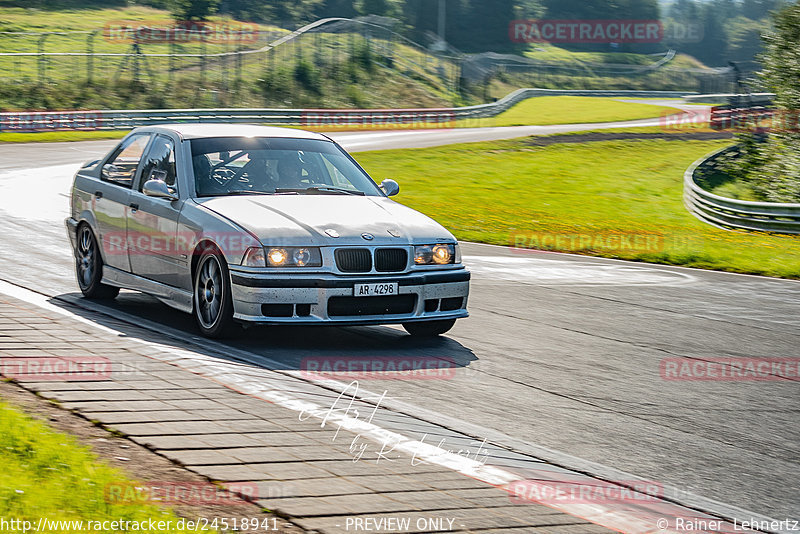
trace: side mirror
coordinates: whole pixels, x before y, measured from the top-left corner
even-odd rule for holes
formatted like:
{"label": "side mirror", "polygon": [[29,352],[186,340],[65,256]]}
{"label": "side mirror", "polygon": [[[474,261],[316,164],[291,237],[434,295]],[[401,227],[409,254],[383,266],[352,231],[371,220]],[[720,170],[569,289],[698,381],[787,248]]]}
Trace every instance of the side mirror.
{"label": "side mirror", "polygon": [[103,166],[101,172],[103,178],[107,180],[112,180],[118,177],[118,175],[120,172],[119,168],[115,165],[109,163],[104,165]]}
{"label": "side mirror", "polygon": [[166,170],[153,169],[148,177],[148,181],[151,180],[166,181],[168,174]]}
{"label": "side mirror", "polygon": [[165,182],[160,180],[149,180],[144,183],[142,191],[147,196],[171,200],[177,200],[178,196],[171,192]]}
{"label": "side mirror", "polygon": [[388,197],[396,195],[399,193],[400,187],[398,183],[394,180],[390,179],[386,179],[381,182],[380,187],[386,195]]}

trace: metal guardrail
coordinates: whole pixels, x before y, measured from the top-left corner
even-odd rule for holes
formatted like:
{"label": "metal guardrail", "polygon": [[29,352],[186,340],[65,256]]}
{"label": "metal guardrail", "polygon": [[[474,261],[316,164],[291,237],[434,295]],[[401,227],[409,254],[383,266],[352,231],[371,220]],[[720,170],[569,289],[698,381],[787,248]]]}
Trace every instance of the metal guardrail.
{"label": "metal guardrail", "polygon": [[722,93],[715,93],[713,94],[695,94],[684,97],[684,100],[688,103],[728,104],[738,99],[738,101],[756,103],[762,105],[766,105],[770,104],[775,95],[774,93],[756,93],[744,94]]}
{"label": "metal guardrail", "polygon": [[333,125],[352,125],[414,127],[415,123],[426,127],[452,127],[453,120],[494,117],[527,99],[542,96],[574,96],[648,98],[679,98],[691,93],[675,91],[615,91],[593,90],[557,90],[528,88],[520,89],[493,103],[457,108],[434,108],[375,110],[342,110],[245,108],[141,110],[58,111],[54,112],[0,112],[0,132],[27,132],[61,130],[119,130],[148,125],[185,122],[267,123],[280,125],[321,126],[327,123]]}
{"label": "metal guardrail", "polygon": [[772,118],[775,113],[774,108],[766,106],[736,107],[728,105],[724,106],[716,106],[712,108],[710,116],[710,128],[716,130],[741,131],[752,130],[766,119]]}
{"label": "metal guardrail", "polygon": [[697,182],[696,178],[704,173],[713,172],[724,160],[739,157],[739,146],[734,146],[719,150],[698,160],[687,169],[684,175],[684,203],[689,212],[702,221],[719,228],[729,230],[733,229],[788,234],[800,234],[800,204],[745,201],[722,197],[704,190]]}

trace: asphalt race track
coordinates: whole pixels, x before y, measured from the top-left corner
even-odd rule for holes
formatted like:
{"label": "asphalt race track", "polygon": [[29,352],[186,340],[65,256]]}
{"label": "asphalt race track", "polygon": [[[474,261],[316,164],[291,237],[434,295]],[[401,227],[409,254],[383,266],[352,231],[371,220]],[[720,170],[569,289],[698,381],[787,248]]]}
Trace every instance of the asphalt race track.
{"label": "asphalt race track", "polygon": [[[671,358],[699,361],[722,357],[793,358],[800,356],[800,282],[503,248],[464,243],[464,259],[473,272],[469,319],[459,321],[451,333],[437,341],[413,341],[396,327],[313,328],[251,328],[228,346],[278,362],[288,370],[297,369],[306,356],[427,356],[454,360],[460,368],[449,380],[372,381],[365,386],[374,391],[386,390],[392,402],[470,434],[485,432],[496,443],[534,456],[544,448],[571,456],[577,470],[614,469],[716,501],[720,507],[737,508],[777,519],[800,518],[797,482],[800,478],[800,390],[797,381],[674,381],[662,379],[662,361]],[[0,146],[0,279],[64,301],[81,301],[74,277],[72,259],[63,224],[67,211],[67,191],[79,163],[102,156],[116,141],[82,142]],[[331,135],[352,151],[433,145],[622,126],[627,123],[597,125],[345,133]],[[191,319],[145,296],[124,291],[110,307],[84,303],[128,319],[162,324],[190,339],[198,336]],[[657,119],[635,124],[659,124]]]}

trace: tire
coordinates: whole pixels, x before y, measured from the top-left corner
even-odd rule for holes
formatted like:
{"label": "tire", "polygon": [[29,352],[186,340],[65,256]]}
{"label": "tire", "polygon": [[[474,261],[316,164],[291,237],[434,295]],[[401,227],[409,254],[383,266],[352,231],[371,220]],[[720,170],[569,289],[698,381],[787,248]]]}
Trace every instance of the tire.
{"label": "tire", "polygon": [[403,323],[403,327],[411,336],[418,337],[434,337],[445,333],[451,329],[455,323],[456,319],[448,319],[444,320],[438,320],[426,321]]}
{"label": "tire", "polygon": [[232,298],[230,284],[230,277],[226,262],[220,253],[212,248],[207,248],[201,253],[194,276],[193,316],[202,334],[210,338],[222,338],[231,334],[234,327]]}
{"label": "tire", "polygon": [[77,228],[75,253],[76,263],[76,276],[79,287],[82,293],[86,298],[100,300],[114,299],[119,293],[119,288],[101,283],[103,262],[96,239],[91,228],[88,224],[82,224]]}

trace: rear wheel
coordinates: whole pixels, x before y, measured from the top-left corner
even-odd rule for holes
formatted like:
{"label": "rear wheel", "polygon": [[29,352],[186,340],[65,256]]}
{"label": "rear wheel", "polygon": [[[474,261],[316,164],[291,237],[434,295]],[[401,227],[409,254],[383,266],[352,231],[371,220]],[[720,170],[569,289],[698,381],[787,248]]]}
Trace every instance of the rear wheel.
{"label": "rear wheel", "polygon": [[223,257],[215,249],[206,249],[200,256],[195,274],[194,293],[194,313],[195,319],[203,335],[214,338],[224,337],[231,333],[234,324],[232,300],[227,265]]}
{"label": "rear wheel", "polygon": [[448,319],[444,320],[438,320],[402,323],[404,328],[410,335],[417,337],[434,337],[445,333],[451,329],[455,323],[455,319]]}
{"label": "rear wheel", "polygon": [[80,290],[86,298],[95,299],[113,299],[119,294],[119,288],[107,285],[101,283],[103,263],[96,240],[92,231],[88,224],[82,224],[77,231],[76,264],[76,275]]}

